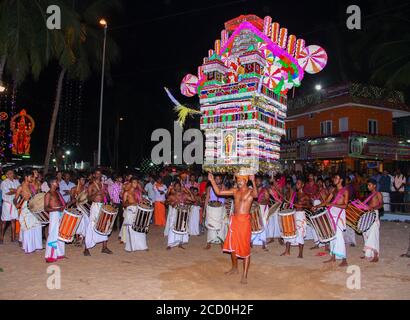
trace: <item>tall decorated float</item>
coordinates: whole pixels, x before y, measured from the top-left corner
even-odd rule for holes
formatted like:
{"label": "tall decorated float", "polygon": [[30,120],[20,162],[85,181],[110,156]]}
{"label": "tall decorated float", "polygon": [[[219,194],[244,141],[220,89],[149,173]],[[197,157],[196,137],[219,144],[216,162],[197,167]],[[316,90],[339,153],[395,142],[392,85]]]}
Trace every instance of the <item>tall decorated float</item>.
{"label": "tall decorated float", "polygon": [[[272,18],[268,16],[262,19],[254,15],[242,15],[225,23],[225,28],[221,33],[221,39],[217,39],[198,69],[197,75],[188,74],[183,79],[181,85],[181,93],[188,97],[199,96],[200,111],[192,111],[201,115],[200,126],[205,135],[205,157],[203,166],[204,170],[221,173],[234,173],[249,174],[274,172],[279,169],[280,141],[285,132],[285,122],[287,107],[287,94],[290,89],[300,86],[305,72],[314,74],[322,70],[327,63],[327,54],[321,47],[314,45],[305,46],[305,41],[292,34],[288,35],[288,29],[280,26],[277,22],[272,22]],[[170,95],[176,105],[182,119],[189,113]]]}

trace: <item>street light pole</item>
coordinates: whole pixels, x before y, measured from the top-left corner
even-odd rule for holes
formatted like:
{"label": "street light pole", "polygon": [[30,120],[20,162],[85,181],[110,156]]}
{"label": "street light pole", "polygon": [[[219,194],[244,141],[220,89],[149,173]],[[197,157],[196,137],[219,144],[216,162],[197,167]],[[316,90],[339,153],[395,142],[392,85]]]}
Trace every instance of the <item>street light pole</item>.
{"label": "street light pole", "polygon": [[101,25],[104,26],[104,36],[103,49],[102,70],[101,83],[100,104],[99,125],[99,133],[98,148],[97,165],[100,166],[101,164],[101,156],[102,124],[103,104],[104,86],[105,66],[106,44],[107,30],[108,26],[107,21],[103,19],[99,21]]}

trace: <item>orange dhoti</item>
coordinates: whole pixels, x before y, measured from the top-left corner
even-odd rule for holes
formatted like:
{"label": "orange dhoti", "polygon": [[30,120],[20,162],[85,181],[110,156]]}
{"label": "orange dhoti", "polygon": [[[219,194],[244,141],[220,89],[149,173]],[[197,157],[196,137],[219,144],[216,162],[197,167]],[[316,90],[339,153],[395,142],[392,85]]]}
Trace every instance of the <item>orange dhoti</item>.
{"label": "orange dhoti", "polygon": [[251,218],[250,214],[236,214],[231,216],[229,229],[224,244],[223,251],[232,253],[233,251],[237,257],[242,258],[246,258],[250,256],[251,248],[250,249],[251,237]]}
{"label": "orange dhoti", "polygon": [[166,225],[166,209],[164,203],[157,201],[154,205],[154,223],[155,225],[164,226]]}

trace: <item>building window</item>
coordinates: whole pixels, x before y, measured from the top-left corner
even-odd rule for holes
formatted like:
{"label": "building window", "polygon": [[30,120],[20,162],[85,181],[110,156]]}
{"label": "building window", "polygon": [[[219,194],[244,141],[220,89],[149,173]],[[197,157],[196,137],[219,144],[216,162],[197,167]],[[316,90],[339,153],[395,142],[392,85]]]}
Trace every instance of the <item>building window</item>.
{"label": "building window", "polygon": [[293,139],[292,138],[292,128],[287,128],[286,131],[286,138],[289,140]]}
{"label": "building window", "polygon": [[344,117],[339,119],[339,132],[344,132],[348,131],[348,117]]}
{"label": "building window", "polygon": [[332,122],[331,120],[327,120],[320,123],[320,127],[321,135],[328,135],[332,134]]}
{"label": "building window", "polygon": [[378,132],[378,124],[377,120],[369,119],[368,122],[368,133],[371,134],[377,134]]}
{"label": "building window", "polygon": [[302,125],[303,126],[298,126],[297,129],[297,138],[300,139],[298,138],[303,138],[304,136],[304,126]]}

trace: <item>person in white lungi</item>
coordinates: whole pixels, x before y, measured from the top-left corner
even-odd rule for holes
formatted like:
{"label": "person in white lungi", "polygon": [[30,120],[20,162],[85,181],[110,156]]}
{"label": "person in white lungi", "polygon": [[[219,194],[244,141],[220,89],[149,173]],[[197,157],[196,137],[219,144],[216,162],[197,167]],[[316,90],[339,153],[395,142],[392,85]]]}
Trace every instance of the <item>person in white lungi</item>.
{"label": "person in white lungi", "polygon": [[271,186],[268,191],[271,197],[274,199],[275,203],[271,208],[273,211],[269,217],[267,223],[267,243],[275,242],[274,241],[275,238],[278,239],[280,244],[284,244],[282,237],[281,239],[281,234],[279,222],[279,217],[278,212],[280,211],[283,200],[283,194],[281,189],[279,185],[279,179],[273,179]]}
{"label": "person in white lungi", "polygon": [[301,179],[297,179],[296,184],[296,191],[292,194],[290,203],[289,207],[291,209],[295,208],[296,210],[295,216],[296,230],[296,237],[291,239],[285,239],[286,246],[285,251],[280,256],[290,255],[290,250],[291,246],[298,246],[299,250],[298,258],[303,258],[304,239],[306,234],[306,227],[307,223],[304,209],[310,209],[311,205],[309,196],[303,191],[304,183]]}
{"label": "person in white lungi", "polygon": [[99,234],[95,230],[95,225],[98,219],[100,211],[104,203],[108,203],[108,192],[101,180],[102,176],[101,170],[97,169],[94,173],[91,181],[88,187],[88,196],[92,203],[90,210],[90,217],[88,225],[86,230],[85,241],[85,245],[84,256],[91,256],[89,249],[93,248],[97,243],[102,243],[102,253],[110,254],[114,253],[108,248],[108,236]]}
{"label": "person in white lungi", "polygon": [[138,204],[142,198],[141,192],[137,178],[132,178],[131,183],[131,188],[124,192],[123,199],[123,203],[125,208],[124,213],[124,220],[123,225],[125,229],[125,250],[129,252],[136,251],[148,251],[147,241],[145,232],[137,232],[132,229],[132,224],[134,223],[138,209]]}
{"label": "person in white lungi", "polygon": [[363,232],[364,244],[363,250],[364,254],[361,258],[364,259],[368,259],[372,262],[378,262],[380,254],[380,245],[379,241],[380,237],[379,233],[380,225],[379,214],[379,210],[383,205],[383,197],[381,193],[377,191],[377,181],[374,179],[369,179],[367,185],[368,189],[371,193],[369,197],[365,200],[364,204],[368,206],[368,210],[374,210],[376,215],[376,220],[372,225],[367,231]]}
{"label": "person in white lungi", "polygon": [[17,180],[14,179],[14,171],[10,169],[6,171],[6,179],[1,183],[2,199],[2,206],[0,232],[0,244],[4,243],[4,237],[5,229],[7,222],[11,222],[11,242],[17,242],[16,235],[16,221],[18,218],[18,211],[13,201],[15,197],[16,191],[20,184]]}
{"label": "person in white lungi", "polygon": [[[210,249],[212,244],[219,244],[222,249],[227,232],[228,228],[226,220],[222,217],[222,223],[217,223],[221,225],[221,228],[217,230],[208,228],[207,233],[207,244],[205,249]],[[204,206],[205,213],[204,218],[207,222],[207,214],[208,206],[209,202],[214,201],[220,202],[224,208],[225,198],[217,196],[212,186],[209,186],[206,191],[206,194]],[[217,186],[223,191],[225,188],[222,182],[222,177],[218,175],[214,178]]]}
{"label": "person in white lungi", "polygon": [[269,197],[270,199],[269,193],[267,189],[263,187],[262,182],[262,177],[256,177],[255,181],[257,189],[258,195],[257,201],[262,219],[263,227],[263,231],[256,234],[252,234],[251,241],[251,248],[254,245],[258,246],[262,246],[262,249],[267,251],[268,250],[266,246],[267,242],[267,229],[269,209]]}
{"label": "person in white lungi", "polygon": [[344,179],[340,174],[335,174],[333,177],[333,183],[335,187],[333,191],[329,195],[327,200],[323,202],[319,205],[314,207],[316,209],[319,207],[326,207],[329,211],[332,222],[336,228],[336,238],[330,241],[330,250],[331,258],[324,263],[333,262],[337,260],[342,260],[339,266],[347,266],[346,248],[343,233],[346,228],[346,215],[345,210],[347,206],[349,198],[349,193],[347,189],[343,187]]}
{"label": "person in white lungi", "polygon": [[28,202],[30,198],[34,195],[31,184],[32,180],[32,176],[31,171],[28,170],[23,173],[23,183],[17,188],[15,196],[13,200],[14,204],[18,209],[20,213],[19,217],[20,229],[20,240],[22,244],[22,248],[25,253],[31,253],[43,249],[42,240],[42,230],[41,224],[35,216],[29,211],[28,206]]}
{"label": "person in white lungi", "polygon": [[201,197],[199,196],[198,189],[197,187],[191,187],[190,190],[195,200],[195,201],[191,207],[191,210],[189,224],[189,234],[192,236],[199,236],[200,234],[200,217],[201,201]]}
{"label": "person in white lungi", "polygon": [[49,193],[46,193],[44,201],[45,205],[44,207],[45,211],[49,213],[49,231],[47,239],[46,248],[45,258],[47,263],[53,263],[60,259],[65,258],[65,242],[58,239],[58,233],[61,220],[63,212],[66,206],[64,199],[60,193],[57,190],[59,186],[57,180],[55,176],[48,176],[46,180],[50,189]]}
{"label": "person in white lungi", "polygon": [[180,182],[176,182],[172,188],[169,192],[167,203],[169,204],[167,220],[165,228],[164,234],[168,239],[167,244],[168,244],[166,249],[169,250],[173,247],[179,246],[177,247],[184,249],[183,245],[188,243],[189,239],[189,233],[187,232],[183,234],[176,233],[173,231],[177,218],[177,206],[185,204],[192,204],[195,200],[189,190],[182,188]]}

